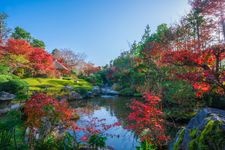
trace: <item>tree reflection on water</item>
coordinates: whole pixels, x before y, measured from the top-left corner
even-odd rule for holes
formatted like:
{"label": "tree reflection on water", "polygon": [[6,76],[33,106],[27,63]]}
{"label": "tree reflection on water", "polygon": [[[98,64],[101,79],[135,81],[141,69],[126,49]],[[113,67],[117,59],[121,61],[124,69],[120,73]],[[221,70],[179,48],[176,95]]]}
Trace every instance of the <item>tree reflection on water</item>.
{"label": "tree reflection on water", "polygon": [[111,146],[112,147],[116,150],[123,150],[125,149],[130,150],[134,150],[139,145],[139,141],[137,135],[135,135],[133,131],[129,129],[126,128],[128,124],[128,120],[127,119],[130,112],[129,107],[130,101],[131,103],[131,98],[119,97],[97,97],[95,98],[71,102],[72,106],[77,109],[77,111],[80,115],[80,119],[77,123],[81,125],[81,127],[83,122],[86,122],[91,120],[91,118],[105,119],[105,124],[111,125],[119,121],[120,125],[115,127],[111,128],[104,132],[104,135],[107,135],[107,142],[106,140],[107,145]]}

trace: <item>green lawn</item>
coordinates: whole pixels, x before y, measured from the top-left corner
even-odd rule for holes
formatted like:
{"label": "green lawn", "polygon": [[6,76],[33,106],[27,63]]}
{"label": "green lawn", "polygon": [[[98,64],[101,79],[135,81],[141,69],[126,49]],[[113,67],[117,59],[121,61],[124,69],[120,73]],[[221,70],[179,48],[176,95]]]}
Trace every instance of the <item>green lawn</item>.
{"label": "green lawn", "polygon": [[83,89],[90,90],[92,89],[92,85],[86,81],[82,79],[78,79],[74,80],[68,79],[69,80],[64,79],[46,78],[27,78],[22,80],[26,81],[29,85],[29,90],[32,91],[40,91],[44,90],[56,92],[60,91],[64,86],[71,86],[75,88],[73,89]]}

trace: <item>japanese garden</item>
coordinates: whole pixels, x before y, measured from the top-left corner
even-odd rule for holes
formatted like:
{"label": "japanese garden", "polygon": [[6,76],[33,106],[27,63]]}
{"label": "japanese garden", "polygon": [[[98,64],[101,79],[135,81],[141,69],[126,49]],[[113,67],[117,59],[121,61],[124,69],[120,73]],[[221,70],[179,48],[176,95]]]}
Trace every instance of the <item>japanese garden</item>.
{"label": "japanese garden", "polygon": [[[5,150],[162,150],[166,149],[173,150],[225,150],[225,0],[189,0],[186,4],[189,8],[187,12],[178,18],[176,22],[167,23],[161,22],[153,31],[151,25],[145,24],[140,40],[129,43],[129,47],[103,65],[98,65],[85,59],[87,54],[68,48],[48,48],[48,42],[41,39],[18,23],[18,25],[11,27],[7,21],[17,24],[17,20],[13,22],[10,18],[18,14],[8,13],[8,8],[1,10],[4,6],[0,4],[0,149]],[[99,40],[103,38],[100,33],[94,36]],[[86,43],[91,45],[89,38],[85,37]],[[78,28],[83,32],[88,28]],[[110,54],[106,50],[102,56]],[[56,28],[64,32],[64,28]],[[30,27],[34,26],[31,20]],[[60,34],[54,37],[59,38]]]}

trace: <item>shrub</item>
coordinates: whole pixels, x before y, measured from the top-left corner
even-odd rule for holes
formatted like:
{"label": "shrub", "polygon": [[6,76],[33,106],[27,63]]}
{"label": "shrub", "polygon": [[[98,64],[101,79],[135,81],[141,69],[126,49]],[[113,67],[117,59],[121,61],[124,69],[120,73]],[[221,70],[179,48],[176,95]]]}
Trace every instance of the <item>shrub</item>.
{"label": "shrub", "polygon": [[5,116],[1,118],[0,123],[0,129],[10,129],[14,127],[22,122],[21,118],[22,114],[20,111],[12,110],[13,111],[9,111]]}
{"label": "shrub", "polygon": [[[69,104],[64,101],[59,101],[45,94],[41,93],[38,93],[34,95],[25,103],[24,111],[27,116],[27,120],[26,123],[31,129],[31,131],[29,136],[31,139],[29,145],[33,147],[32,139],[35,139],[35,130],[41,131],[40,132],[40,136],[38,140],[34,140],[36,145],[44,145],[47,149],[52,146],[53,149],[58,146],[58,142],[55,142],[56,139],[53,137],[54,133],[54,131],[58,126],[63,127],[64,131],[68,128],[72,128],[73,130],[77,129],[77,127],[74,121],[71,120],[74,118],[75,113],[73,109],[69,108]],[[47,144],[48,146],[45,145]]]}
{"label": "shrub", "polygon": [[73,80],[73,78],[71,77],[62,77],[63,80]]}
{"label": "shrub", "polygon": [[13,76],[9,75],[0,75],[0,83],[6,82],[13,79]]}
{"label": "shrub", "polygon": [[3,91],[8,92],[12,94],[16,94],[17,96],[17,98],[25,98],[27,94],[28,88],[29,87],[27,83],[21,80],[17,79],[14,79],[10,80],[6,82],[0,83],[0,91]]}
{"label": "shrub", "polygon": [[60,122],[69,123],[73,116],[74,110],[69,108],[68,104],[64,101],[59,102],[59,101],[45,94],[39,93],[38,93],[34,95],[26,102],[25,107],[25,114],[28,116],[27,123],[30,127],[41,127],[43,118],[47,118],[50,121],[52,125],[54,125]]}
{"label": "shrub", "polygon": [[80,75],[79,78],[83,79],[93,84],[93,85],[102,86],[104,84],[103,81],[103,80],[100,74],[98,73],[94,73],[96,74],[92,74],[89,76],[84,76]]}
{"label": "shrub", "polygon": [[80,87],[81,88],[77,88],[76,91],[77,92],[81,95],[84,96],[88,93],[88,90],[86,88]]}
{"label": "shrub", "polygon": [[200,130],[195,129],[190,133],[191,139],[190,143],[189,144],[189,149],[194,149],[198,150],[203,149],[210,149],[221,150],[225,148],[225,133],[223,125],[224,123],[221,121],[219,121],[209,120],[204,129],[202,131]]}
{"label": "shrub", "polygon": [[19,149],[23,147],[25,147],[23,140],[20,140],[24,138],[23,136],[24,130],[23,130],[21,117],[22,115],[21,111],[15,110],[11,110],[13,111],[10,111],[0,119],[0,149]]}
{"label": "shrub", "polygon": [[129,88],[125,88],[121,90],[120,93],[121,95],[126,96],[133,96],[135,92],[134,91],[133,89]]}
{"label": "shrub", "polygon": [[90,136],[88,142],[91,146],[99,147],[102,148],[100,147],[105,147],[106,146],[106,142],[107,138],[98,134],[93,134],[95,135]]}
{"label": "shrub", "polygon": [[26,69],[24,68],[18,68],[17,70],[12,73],[14,74],[21,78],[26,77],[24,76],[28,73],[26,73]]}
{"label": "shrub", "polygon": [[41,141],[37,142],[36,146],[35,144],[35,149],[40,150],[44,150],[42,149],[49,150],[62,150],[60,149],[70,150],[79,149],[79,145],[76,141],[76,140],[71,134],[67,133],[65,133],[62,137],[58,138],[52,135],[47,136],[46,138]]}
{"label": "shrub", "polygon": [[2,65],[0,65],[0,74],[8,74],[10,70],[10,68],[6,66]]}
{"label": "shrub", "polygon": [[145,141],[140,143],[142,144],[136,148],[138,149],[136,150],[156,150],[157,149],[155,145],[154,147],[154,145],[149,143]]}

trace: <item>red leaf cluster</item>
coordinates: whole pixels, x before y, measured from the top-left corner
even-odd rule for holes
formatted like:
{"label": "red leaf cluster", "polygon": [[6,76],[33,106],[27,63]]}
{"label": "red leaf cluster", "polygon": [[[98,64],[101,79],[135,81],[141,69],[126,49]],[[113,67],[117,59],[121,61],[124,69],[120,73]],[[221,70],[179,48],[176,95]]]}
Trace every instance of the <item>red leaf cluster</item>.
{"label": "red leaf cluster", "polygon": [[30,62],[31,60],[32,68],[35,69],[37,71],[38,71],[43,74],[48,74],[50,72],[54,72],[53,59],[52,55],[51,55],[44,50],[45,49],[37,48],[33,48],[33,50],[29,57]]}
{"label": "red leaf cluster", "polygon": [[73,125],[71,121],[75,112],[74,110],[69,108],[68,103],[67,103],[64,101],[59,101],[45,94],[41,93],[40,93],[32,96],[25,104],[24,111],[27,116],[27,125],[31,127],[35,127],[39,128],[40,127],[42,123],[42,119],[45,117],[47,117],[51,120],[58,120],[58,122],[61,122],[68,126]]}
{"label": "red leaf cluster", "polygon": [[153,144],[160,145],[164,144],[169,138],[170,137],[166,136],[164,122],[165,124],[165,120],[163,118],[163,113],[160,107],[160,105],[161,99],[157,96],[153,95],[150,93],[146,93],[144,94],[145,102],[141,102],[136,100],[133,101],[130,107],[132,111],[129,115],[128,119],[131,121],[131,125],[128,127],[134,130],[140,137],[142,141],[146,141]]}
{"label": "red leaf cluster", "polygon": [[196,91],[197,89],[196,96],[198,97],[202,97],[203,94],[210,91],[211,88],[209,84],[202,82],[197,82],[193,84],[193,87]]}
{"label": "red leaf cluster", "polygon": [[181,50],[173,51],[169,51],[165,52],[163,58],[162,57],[162,62],[168,64],[172,64],[183,68],[186,71],[179,72],[175,72],[176,76],[177,77],[181,79],[185,80],[191,83],[196,91],[196,95],[197,97],[201,97],[204,93],[209,92],[212,88],[212,91],[221,94],[225,90],[224,81],[224,72],[222,67],[221,66],[222,62],[225,58],[225,49],[224,45],[216,45],[212,47],[201,51]]}
{"label": "red leaf cluster", "polygon": [[20,55],[24,55],[28,56],[33,50],[32,47],[27,41],[23,40],[9,39],[6,44],[4,48],[6,50],[4,51],[12,54]]}
{"label": "red leaf cluster", "polygon": [[[26,67],[21,67],[24,68],[30,72],[32,72],[33,75],[37,75],[41,74],[52,75],[55,73],[54,62],[52,55],[51,56],[48,52],[41,48],[36,48],[31,46],[28,42],[24,40],[14,39],[8,39],[7,42],[0,46],[0,56],[5,57],[7,62],[9,66],[13,66],[14,60],[11,60],[11,62],[7,60],[8,56],[14,55],[20,57],[22,56],[25,60],[26,59],[29,64],[27,62]],[[13,70],[17,69],[14,67]]]}

